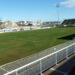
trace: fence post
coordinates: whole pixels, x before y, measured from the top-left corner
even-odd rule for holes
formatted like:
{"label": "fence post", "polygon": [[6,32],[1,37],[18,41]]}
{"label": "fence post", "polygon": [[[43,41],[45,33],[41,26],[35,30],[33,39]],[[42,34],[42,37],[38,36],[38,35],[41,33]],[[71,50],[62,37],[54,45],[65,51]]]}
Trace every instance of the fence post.
{"label": "fence post", "polygon": [[[55,57],[56,61],[56,66],[58,62],[57,59],[57,52],[55,55],[56,59]],[[54,53],[56,50],[56,48],[54,48]]]}
{"label": "fence post", "polygon": [[29,75],[29,69],[27,70],[28,72],[27,71],[28,74]]}
{"label": "fence post", "polygon": [[75,53],[75,44],[74,46],[74,55]]}
{"label": "fence post", "polygon": [[[75,45],[74,43],[74,55],[75,53]],[[75,42],[75,37],[73,38],[75,44]]]}
{"label": "fence post", "polygon": [[68,47],[66,50],[66,57],[68,60]]}
{"label": "fence post", "polygon": [[18,71],[16,71],[16,75],[18,75]]}
{"label": "fence post", "polygon": [[40,59],[40,75],[43,75],[42,70],[42,63]]}

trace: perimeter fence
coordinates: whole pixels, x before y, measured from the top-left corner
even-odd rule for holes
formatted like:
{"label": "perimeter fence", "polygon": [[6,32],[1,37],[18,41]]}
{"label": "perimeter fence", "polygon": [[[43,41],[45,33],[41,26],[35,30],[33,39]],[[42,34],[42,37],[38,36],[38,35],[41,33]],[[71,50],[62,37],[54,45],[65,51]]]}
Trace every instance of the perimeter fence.
{"label": "perimeter fence", "polygon": [[41,74],[42,75],[42,71],[43,72],[49,68],[50,68],[58,63],[63,60],[67,58],[69,58],[67,57],[75,53],[75,40],[73,40],[68,42],[67,42],[63,44],[58,45],[51,48],[49,48],[43,51],[33,55],[20,59],[10,63],[0,66],[0,75],[37,75]]}

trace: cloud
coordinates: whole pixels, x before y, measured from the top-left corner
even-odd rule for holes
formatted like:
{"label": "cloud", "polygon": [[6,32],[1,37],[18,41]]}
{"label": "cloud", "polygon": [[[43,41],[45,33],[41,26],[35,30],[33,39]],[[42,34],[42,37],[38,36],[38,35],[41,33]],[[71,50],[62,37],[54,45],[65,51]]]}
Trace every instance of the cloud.
{"label": "cloud", "polygon": [[75,0],[69,0],[62,2],[59,4],[64,5],[69,8],[75,8]]}

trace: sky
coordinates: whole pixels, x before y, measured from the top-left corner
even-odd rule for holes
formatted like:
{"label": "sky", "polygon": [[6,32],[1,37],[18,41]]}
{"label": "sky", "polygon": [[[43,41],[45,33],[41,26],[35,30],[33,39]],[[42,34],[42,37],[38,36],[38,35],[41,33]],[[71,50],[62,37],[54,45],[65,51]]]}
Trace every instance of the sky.
{"label": "sky", "polygon": [[11,20],[12,21],[22,21],[20,20],[27,21],[35,21],[39,20],[46,21],[57,21],[58,17],[57,19],[57,11],[56,4],[60,3],[58,4],[60,4],[60,9],[59,7],[60,13],[60,21],[63,21],[65,19],[70,19],[75,18],[75,0],[0,0],[0,19],[3,21]]}

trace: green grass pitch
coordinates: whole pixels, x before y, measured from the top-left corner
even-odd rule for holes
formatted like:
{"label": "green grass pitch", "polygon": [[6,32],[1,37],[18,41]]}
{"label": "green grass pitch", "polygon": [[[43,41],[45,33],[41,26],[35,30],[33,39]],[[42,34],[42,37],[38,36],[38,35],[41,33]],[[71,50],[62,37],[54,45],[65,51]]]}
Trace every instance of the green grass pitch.
{"label": "green grass pitch", "polygon": [[16,60],[27,56],[38,52],[43,51],[43,50],[62,43],[69,41],[67,40],[59,39],[57,38],[73,34],[75,33],[75,28],[71,27],[67,27],[69,28],[58,28],[46,29],[38,30],[26,31],[14,32],[10,33],[6,33],[0,34],[0,65],[2,65],[6,63],[11,62]]}

